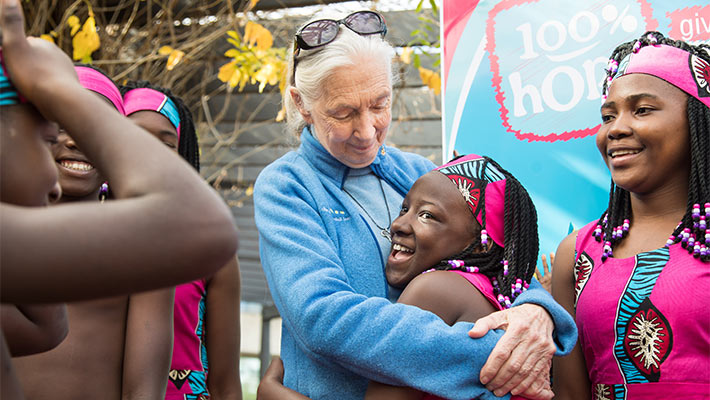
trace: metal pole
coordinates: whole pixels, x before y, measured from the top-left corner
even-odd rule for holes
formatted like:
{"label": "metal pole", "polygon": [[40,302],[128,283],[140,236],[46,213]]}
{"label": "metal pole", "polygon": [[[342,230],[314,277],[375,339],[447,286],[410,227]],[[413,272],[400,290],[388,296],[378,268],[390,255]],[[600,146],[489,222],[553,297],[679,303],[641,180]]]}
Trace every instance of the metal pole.
{"label": "metal pole", "polygon": [[275,306],[271,305],[264,305],[262,309],[262,328],[260,357],[260,377],[263,377],[268,366],[271,360],[270,343],[270,323],[272,319],[279,317],[279,313]]}

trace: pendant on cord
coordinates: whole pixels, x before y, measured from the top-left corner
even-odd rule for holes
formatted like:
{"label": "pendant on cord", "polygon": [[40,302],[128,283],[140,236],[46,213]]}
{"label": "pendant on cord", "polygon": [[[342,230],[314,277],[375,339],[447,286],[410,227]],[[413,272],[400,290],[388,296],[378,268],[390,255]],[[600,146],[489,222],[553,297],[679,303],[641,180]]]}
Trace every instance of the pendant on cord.
{"label": "pendant on cord", "polygon": [[386,228],[381,230],[381,235],[385,238],[390,242],[392,242],[392,239],[390,231]]}

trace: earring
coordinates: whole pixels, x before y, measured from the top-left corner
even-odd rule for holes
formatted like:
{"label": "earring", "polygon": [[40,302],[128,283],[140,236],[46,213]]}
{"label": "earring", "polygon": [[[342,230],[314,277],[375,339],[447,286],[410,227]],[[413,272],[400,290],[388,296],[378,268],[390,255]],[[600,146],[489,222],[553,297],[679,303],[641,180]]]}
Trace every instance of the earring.
{"label": "earring", "polygon": [[98,198],[100,202],[101,203],[105,203],[104,202],[107,198],[108,197],[109,189],[107,182],[103,182],[105,183],[102,183],[99,190]]}

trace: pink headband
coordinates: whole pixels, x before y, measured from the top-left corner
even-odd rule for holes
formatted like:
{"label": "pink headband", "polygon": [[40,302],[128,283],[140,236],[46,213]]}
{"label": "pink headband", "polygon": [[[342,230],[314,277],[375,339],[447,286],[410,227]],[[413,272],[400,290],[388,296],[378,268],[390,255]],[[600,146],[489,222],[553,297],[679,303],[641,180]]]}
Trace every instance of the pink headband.
{"label": "pink headband", "polygon": [[[613,77],[612,81],[618,77],[633,73],[639,73],[651,75],[660,78],[682,90],[700,101],[710,108],[710,63],[684,50],[668,45],[648,45],[641,47],[641,42],[637,42],[633,52],[626,56],[618,66],[618,70]],[[611,69],[616,67],[610,65]]]}
{"label": "pink headband", "polygon": [[[470,154],[452,161],[435,169],[443,174],[455,184],[463,196],[475,218],[487,232],[491,239],[499,245],[504,248],[504,212],[506,179],[501,172],[482,157],[474,154]],[[480,207],[480,198],[484,197],[484,207]],[[485,225],[483,219],[485,213]],[[484,171],[484,162],[486,166]]]}
{"label": "pink headband", "polygon": [[80,82],[82,86],[88,89],[104,96],[109,100],[122,115],[126,115],[123,104],[122,98],[119,90],[113,81],[101,73],[89,67],[79,66],[74,66]]}
{"label": "pink headband", "polygon": [[150,88],[136,88],[125,93],[124,97],[125,111],[127,116],[139,111],[152,111],[160,113],[167,118],[176,129],[179,143],[180,135],[180,119],[178,110],[175,104],[168,96],[161,92]]}

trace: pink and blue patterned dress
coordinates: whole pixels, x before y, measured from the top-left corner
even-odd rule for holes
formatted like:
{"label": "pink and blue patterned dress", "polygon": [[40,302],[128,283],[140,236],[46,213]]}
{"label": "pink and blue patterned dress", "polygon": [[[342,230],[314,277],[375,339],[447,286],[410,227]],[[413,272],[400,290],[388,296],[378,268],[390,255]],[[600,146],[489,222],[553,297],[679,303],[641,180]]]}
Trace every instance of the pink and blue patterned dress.
{"label": "pink and blue patterned dress", "polygon": [[204,345],[204,321],[207,293],[205,280],[197,280],[176,287],[174,313],[174,338],[173,353],[166,394],[166,400],[209,400],[209,394],[207,388],[207,373],[208,369],[206,349]]}
{"label": "pink and blue patterned dress", "polygon": [[609,399],[710,399],[710,265],[697,260],[678,244],[638,254],[634,257],[621,259],[611,258],[601,263],[602,243],[596,241],[593,235],[596,221],[579,230],[575,248],[575,306],[580,345],[583,351],[592,387],[592,398],[596,400]]}

